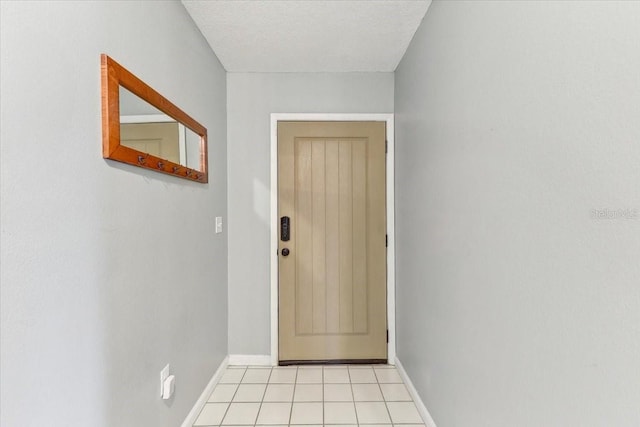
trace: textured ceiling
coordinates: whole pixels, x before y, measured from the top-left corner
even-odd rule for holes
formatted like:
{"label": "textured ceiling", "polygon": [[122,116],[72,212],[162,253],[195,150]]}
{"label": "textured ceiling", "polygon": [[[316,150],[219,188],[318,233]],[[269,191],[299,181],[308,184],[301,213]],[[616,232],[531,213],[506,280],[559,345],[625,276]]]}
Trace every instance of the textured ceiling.
{"label": "textured ceiling", "polygon": [[302,1],[258,0],[181,0],[227,71],[236,72],[393,72],[398,64],[429,6],[431,0],[379,0],[341,1],[311,0]]}

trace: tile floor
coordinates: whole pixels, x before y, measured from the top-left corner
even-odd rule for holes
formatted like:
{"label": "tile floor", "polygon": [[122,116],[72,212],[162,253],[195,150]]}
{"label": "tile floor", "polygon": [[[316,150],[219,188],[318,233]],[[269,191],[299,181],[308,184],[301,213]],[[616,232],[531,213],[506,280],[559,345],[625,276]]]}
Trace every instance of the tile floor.
{"label": "tile floor", "polygon": [[303,425],[307,427],[329,425],[387,427],[393,425],[404,427],[424,427],[423,422],[407,390],[395,368],[387,365],[330,365],[332,366],[250,367],[233,366],[226,369],[193,426],[285,426]]}

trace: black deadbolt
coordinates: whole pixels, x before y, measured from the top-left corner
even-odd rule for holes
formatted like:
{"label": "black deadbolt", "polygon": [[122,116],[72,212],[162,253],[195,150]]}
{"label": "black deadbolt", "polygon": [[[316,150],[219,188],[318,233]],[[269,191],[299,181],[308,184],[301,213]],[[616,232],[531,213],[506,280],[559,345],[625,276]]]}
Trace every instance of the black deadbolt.
{"label": "black deadbolt", "polygon": [[290,239],[290,219],[288,216],[285,216],[281,217],[281,240],[284,241],[289,241]]}

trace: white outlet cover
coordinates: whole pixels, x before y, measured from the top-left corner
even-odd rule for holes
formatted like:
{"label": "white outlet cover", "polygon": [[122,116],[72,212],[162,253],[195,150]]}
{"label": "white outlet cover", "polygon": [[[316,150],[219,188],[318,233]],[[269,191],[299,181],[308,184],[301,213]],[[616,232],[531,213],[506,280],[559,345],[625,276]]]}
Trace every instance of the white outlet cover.
{"label": "white outlet cover", "polygon": [[222,226],[223,222],[222,221],[222,217],[216,217],[215,220],[215,232],[218,233],[222,233]]}
{"label": "white outlet cover", "polygon": [[174,392],[175,388],[175,377],[174,375],[170,375],[165,381],[163,385],[163,387],[162,398],[165,400],[170,399]]}
{"label": "white outlet cover", "polygon": [[160,394],[162,397],[164,390],[164,385],[167,378],[169,377],[170,373],[170,364],[167,364],[162,370],[160,374]]}

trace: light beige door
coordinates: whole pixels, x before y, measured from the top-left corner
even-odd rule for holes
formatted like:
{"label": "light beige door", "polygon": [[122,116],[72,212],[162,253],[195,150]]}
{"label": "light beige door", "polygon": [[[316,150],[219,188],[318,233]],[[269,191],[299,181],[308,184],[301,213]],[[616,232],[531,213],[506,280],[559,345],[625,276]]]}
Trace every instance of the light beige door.
{"label": "light beige door", "polygon": [[[386,127],[384,122],[278,122],[278,209],[280,221],[279,242],[279,361],[372,360],[387,360],[386,265],[386,196],[385,151]],[[281,233],[289,217],[289,239]]]}

